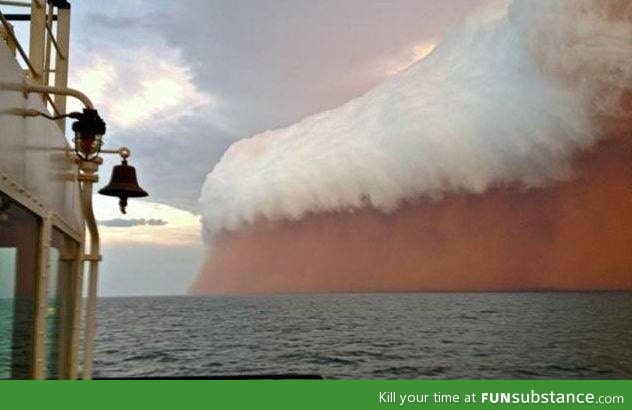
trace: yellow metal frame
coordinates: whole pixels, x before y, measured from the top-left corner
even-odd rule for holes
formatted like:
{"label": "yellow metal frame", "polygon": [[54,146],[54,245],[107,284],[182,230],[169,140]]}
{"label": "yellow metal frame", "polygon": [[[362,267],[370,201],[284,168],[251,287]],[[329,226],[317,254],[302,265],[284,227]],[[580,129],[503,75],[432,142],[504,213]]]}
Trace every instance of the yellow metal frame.
{"label": "yellow metal frame", "polygon": [[[0,11],[0,21],[2,29],[2,36],[5,37],[12,51],[17,52],[28,69],[30,79],[32,83],[42,85],[50,85],[60,89],[66,88],[68,83],[69,46],[70,34],[70,20],[71,12],[70,8],[56,8],[51,4],[47,4],[45,0],[36,0],[29,2],[6,1],[1,0],[0,5],[30,7],[29,53],[27,54],[15,35],[11,25]],[[44,91],[43,98],[56,115],[66,112],[66,95],[55,95],[54,99]],[[56,12],[57,17],[56,34],[53,33],[53,16]],[[54,70],[51,66],[51,51],[55,49]],[[58,124],[63,132],[65,129],[65,121],[59,120]],[[56,73],[54,83],[50,84],[50,76],[52,72]]]}
{"label": "yellow metal frame", "polygon": [[[37,216],[40,221],[38,236],[39,242],[37,253],[37,266],[35,290],[36,294],[35,312],[34,317],[32,379],[43,379],[45,375],[44,370],[46,365],[44,355],[47,302],[46,292],[48,281],[48,258],[53,228],[60,230],[79,244],[78,248],[82,250],[85,237],[84,233],[74,229],[59,215],[49,210],[44,204],[43,200],[32,195],[27,190],[4,173],[0,173],[0,191],[14,201]],[[80,325],[80,315],[83,273],[82,267],[83,263],[83,254],[79,252],[76,256],[76,270],[73,278],[76,285],[73,318],[73,327],[71,336],[72,350],[73,354],[66,370],[70,378],[76,378],[78,367],[77,355]]]}
{"label": "yellow metal frame", "polygon": [[[85,231],[77,232],[58,215],[49,211],[42,200],[34,197],[7,175],[0,173],[0,191],[37,215],[41,220],[36,289],[37,299],[35,310],[33,365],[33,378],[40,379],[44,377],[45,361],[44,355],[48,256],[53,228],[57,228],[75,240],[80,244],[76,259],[74,306],[71,336],[71,355],[67,371],[68,378],[78,378],[80,337],[84,262],[89,262],[89,289],[85,319],[84,356],[81,377],[89,380],[92,376],[92,359],[98,276],[98,264],[101,259],[98,229],[92,207],[92,186],[98,179],[97,171],[101,161],[87,162],[76,159],[78,166],[77,180],[80,186],[80,195]],[[93,104],[87,96],[80,91],[67,88],[68,73],[70,19],[70,9],[57,9],[57,30],[54,36],[52,26],[53,6],[44,0],[35,0],[29,3],[13,1],[0,1],[0,5],[30,7],[31,14],[28,56],[13,32],[12,27],[0,11],[0,20],[3,36],[12,50],[18,53],[28,69],[28,77],[20,84],[0,84],[0,88],[7,90],[41,94],[44,101],[56,115],[65,113],[67,95],[77,98],[88,108],[93,108]],[[90,236],[89,252],[85,253],[85,234],[86,230]],[[55,50],[55,69],[51,69],[51,51]],[[57,122],[61,130],[65,131],[65,121],[61,120]],[[54,84],[49,84],[51,72],[55,73]]]}

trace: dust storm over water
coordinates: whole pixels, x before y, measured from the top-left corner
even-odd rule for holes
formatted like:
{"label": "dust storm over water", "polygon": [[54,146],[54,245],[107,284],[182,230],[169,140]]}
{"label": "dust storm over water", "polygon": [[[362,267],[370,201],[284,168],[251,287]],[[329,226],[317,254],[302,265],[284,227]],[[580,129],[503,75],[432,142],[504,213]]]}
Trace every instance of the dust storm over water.
{"label": "dust storm over water", "polygon": [[490,10],[471,17],[441,42],[431,54],[407,70],[338,109],[318,114],[287,128],[271,131],[234,143],[207,178],[201,197],[208,254],[191,291],[196,293],[323,292],[574,289],[632,289],[632,132],[632,6],[627,1],[515,1],[503,8]]}

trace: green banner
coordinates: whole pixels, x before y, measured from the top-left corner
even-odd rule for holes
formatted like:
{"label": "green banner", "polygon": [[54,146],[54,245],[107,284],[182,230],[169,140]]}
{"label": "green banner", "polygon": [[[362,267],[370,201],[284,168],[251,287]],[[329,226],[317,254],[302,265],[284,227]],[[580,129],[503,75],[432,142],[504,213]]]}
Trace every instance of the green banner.
{"label": "green banner", "polygon": [[476,409],[547,408],[590,409],[597,408],[620,409],[632,408],[632,381],[401,381],[340,381],[260,380],[256,381],[6,381],[0,382],[0,393],[2,408],[13,409],[145,409],[361,409]]}

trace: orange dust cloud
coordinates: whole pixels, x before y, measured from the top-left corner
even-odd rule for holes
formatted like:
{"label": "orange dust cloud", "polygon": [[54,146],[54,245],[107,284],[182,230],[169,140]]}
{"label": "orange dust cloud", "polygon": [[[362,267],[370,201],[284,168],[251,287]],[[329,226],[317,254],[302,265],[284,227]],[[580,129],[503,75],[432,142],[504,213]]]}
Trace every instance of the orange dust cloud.
{"label": "orange dust cloud", "polygon": [[[497,187],[482,194],[451,194],[439,200],[426,199],[407,204],[390,215],[370,208],[347,213],[313,214],[299,221],[268,222],[264,220],[233,232],[224,231],[215,237],[213,248],[191,288],[192,293],[256,293],[414,291],[455,291],[632,289],[632,123],[619,121],[605,126],[612,134],[588,151],[578,154],[574,162],[574,174],[568,181],[542,188],[526,188],[518,186]],[[622,105],[630,104],[631,98],[626,98]]]}

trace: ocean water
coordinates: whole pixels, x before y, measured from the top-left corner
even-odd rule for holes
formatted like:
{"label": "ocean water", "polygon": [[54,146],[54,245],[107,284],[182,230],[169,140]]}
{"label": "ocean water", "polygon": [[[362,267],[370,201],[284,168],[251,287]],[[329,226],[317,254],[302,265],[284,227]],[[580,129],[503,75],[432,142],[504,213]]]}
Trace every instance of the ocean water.
{"label": "ocean water", "polygon": [[632,378],[632,292],[592,292],[588,293],[461,293],[292,295],[260,296],[157,297],[101,298],[98,302],[98,328],[95,344],[95,377],[217,376],[222,375],[275,373],[318,374],[328,378],[395,379],[532,379],[539,378],[572,379],[609,379]]}

